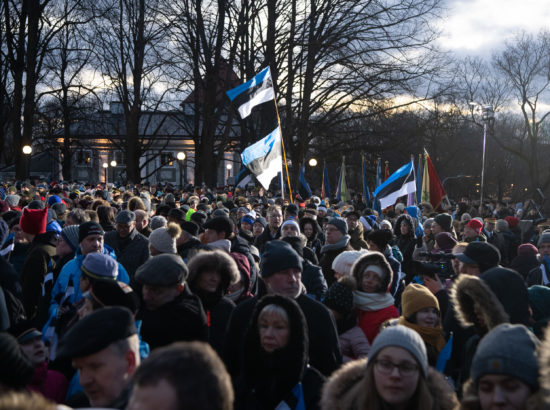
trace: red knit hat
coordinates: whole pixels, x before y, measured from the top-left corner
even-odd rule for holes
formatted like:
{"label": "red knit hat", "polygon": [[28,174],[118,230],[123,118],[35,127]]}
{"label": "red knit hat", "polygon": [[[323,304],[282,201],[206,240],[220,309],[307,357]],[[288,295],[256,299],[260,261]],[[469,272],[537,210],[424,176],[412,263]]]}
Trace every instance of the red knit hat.
{"label": "red knit hat", "polygon": [[41,234],[46,232],[47,220],[47,208],[41,209],[32,209],[24,208],[23,213],[20,220],[20,227],[22,231],[29,234],[36,235]]}
{"label": "red knit hat", "polygon": [[520,221],[517,217],[513,216],[508,216],[503,219],[508,222],[510,228],[514,228],[518,225]]}
{"label": "red knit hat", "polygon": [[472,219],[465,225],[473,229],[479,234],[480,234],[482,227],[483,229],[483,223],[476,219]]}

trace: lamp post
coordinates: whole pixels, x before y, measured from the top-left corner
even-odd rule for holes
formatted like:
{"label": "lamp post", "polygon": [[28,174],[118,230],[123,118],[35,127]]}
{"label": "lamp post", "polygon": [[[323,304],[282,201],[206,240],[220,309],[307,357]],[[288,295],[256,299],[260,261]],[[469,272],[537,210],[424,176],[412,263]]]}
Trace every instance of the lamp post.
{"label": "lamp post", "polygon": [[110,163],[110,165],[113,169],[112,174],[113,174],[112,177],[113,182],[115,182],[116,171],[115,169],[117,166],[117,162],[116,160],[112,160]]}
{"label": "lamp post", "polygon": [[227,171],[227,175],[226,184],[227,186],[228,180],[229,179],[231,175],[229,174],[231,174],[232,164],[227,164],[226,167]]}
{"label": "lamp post", "polygon": [[315,158],[311,158],[308,163],[310,167],[314,167],[317,166],[318,162]]}
{"label": "lamp post", "polygon": [[486,148],[486,140],[488,127],[489,123],[494,117],[493,105],[482,105],[476,102],[472,101],[468,104],[472,107],[477,107],[477,109],[481,111],[482,115],[483,129],[483,136],[482,159],[482,164],[480,190],[480,208],[481,210],[483,205],[484,187],[485,168]]}
{"label": "lamp post", "polygon": [[22,151],[25,156],[25,166],[26,172],[25,170],[26,175],[25,176],[27,180],[30,176],[30,156],[32,153],[32,147],[29,145],[25,145],[22,147]]}
{"label": "lamp post", "polygon": [[179,171],[180,187],[183,192],[183,163],[186,157],[185,153],[181,151],[177,153],[177,158],[179,166]]}
{"label": "lamp post", "polygon": [[107,190],[108,178],[108,174],[107,176],[108,168],[109,164],[106,162],[101,165],[103,166],[105,173],[105,187]]}

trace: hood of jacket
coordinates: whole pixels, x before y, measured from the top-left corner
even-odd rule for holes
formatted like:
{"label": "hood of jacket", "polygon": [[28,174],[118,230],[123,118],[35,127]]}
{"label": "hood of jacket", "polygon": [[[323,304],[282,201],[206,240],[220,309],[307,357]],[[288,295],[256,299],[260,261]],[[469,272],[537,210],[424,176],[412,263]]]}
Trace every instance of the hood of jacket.
{"label": "hood of jacket", "polygon": [[383,270],[383,276],[381,279],[381,289],[384,291],[379,293],[386,293],[391,286],[393,274],[391,267],[385,256],[381,253],[372,251],[360,257],[353,265],[351,269],[351,274],[359,285],[362,281],[362,276],[366,268],[370,265],[377,265]]}

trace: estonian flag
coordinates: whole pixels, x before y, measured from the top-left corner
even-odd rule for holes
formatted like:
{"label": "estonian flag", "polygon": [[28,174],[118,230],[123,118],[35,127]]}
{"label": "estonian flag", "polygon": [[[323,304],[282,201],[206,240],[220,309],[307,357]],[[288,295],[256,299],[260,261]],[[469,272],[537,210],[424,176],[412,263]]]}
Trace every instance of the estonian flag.
{"label": "estonian flag", "polygon": [[374,194],[374,195],[380,202],[382,210],[384,209],[395,204],[395,203],[399,197],[407,195],[412,192],[416,192],[416,186],[414,166],[413,161],[410,161],[395,172],[382,184],[378,186]]}
{"label": "estonian flag", "polygon": [[248,117],[254,107],[269,101],[274,100],[275,96],[272,80],[269,67],[267,67],[249,81],[238,86],[226,92],[229,98],[236,107],[242,119]]}
{"label": "estonian flag", "polygon": [[268,190],[272,179],[280,172],[282,173],[282,156],[281,135],[279,127],[278,127],[264,138],[245,149],[241,154],[241,158],[243,165],[247,167],[255,176],[264,188]]}
{"label": "estonian flag", "polygon": [[300,194],[303,199],[307,199],[311,197],[312,196],[312,192],[310,187],[305,177],[305,163],[303,163],[301,168],[300,169],[300,173],[299,178],[300,186],[299,190]]}
{"label": "estonian flag", "polygon": [[250,170],[243,165],[242,165],[240,170],[236,178],[235,182],[235,186],[239,188],[245,188],[250,182],[254,182],[252,180],[252,175]]}

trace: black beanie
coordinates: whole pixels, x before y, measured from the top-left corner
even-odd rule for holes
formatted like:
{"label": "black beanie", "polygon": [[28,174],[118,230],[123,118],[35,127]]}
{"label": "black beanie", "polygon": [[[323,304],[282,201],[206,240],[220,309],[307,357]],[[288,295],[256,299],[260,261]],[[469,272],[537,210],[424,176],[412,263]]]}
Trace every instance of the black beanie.
{"label": "black beanie", "polygon": [[83,223],[79,225],[79,233],[78,237],[79,243],[85,238],[90,235],[99,235],[104,236],[105,233],[103,229],[100,224],[97,223],[92,221],[88,221]]}
{"label": "black beanie", "polygon": [[434,217],[434,222],[441,226],[442,229],[447,232],[451,232],[452,226],[452,216],[448,214],[442,213],[444,214],[438,214],[438,215]]}
{"label": "black beanie", "polygon": [[371,241],[383,252],[388,244],[391,240],[393,236],[391,231],[386,229],[379,230],[371,230],[367,236],[367,240]]}
{"label": "black beanie", "polygon": [[291,268],[296,268],[302,270],[302,264],[301,259],[297,252],[293,249],[291,245],[286,242],[279,240],[273,240],[266,243],[264,251],[262,254],[261,265],[261,277],[266,278],[278,272]]}

